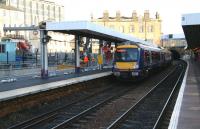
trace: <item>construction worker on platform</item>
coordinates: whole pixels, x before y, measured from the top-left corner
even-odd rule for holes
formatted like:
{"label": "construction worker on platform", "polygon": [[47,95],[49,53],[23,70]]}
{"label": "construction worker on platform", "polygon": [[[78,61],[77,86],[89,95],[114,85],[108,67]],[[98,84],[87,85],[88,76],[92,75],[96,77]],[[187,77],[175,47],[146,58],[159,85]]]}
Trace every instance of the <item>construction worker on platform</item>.
{"label": "construction worker on platform", "polygon": [[84,63],[87,64],[88,67],[88,64],[89,60],[87,56],[85,56],[84,59]]}

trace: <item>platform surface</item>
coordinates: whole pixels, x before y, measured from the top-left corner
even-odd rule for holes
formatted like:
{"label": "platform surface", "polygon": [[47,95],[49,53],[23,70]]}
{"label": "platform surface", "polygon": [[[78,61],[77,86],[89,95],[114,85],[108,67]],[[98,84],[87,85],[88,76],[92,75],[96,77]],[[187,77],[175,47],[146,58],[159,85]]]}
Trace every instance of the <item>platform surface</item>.
{"label": "platform surface", "polygon": [[173,112],[172,117],[170,121],[170,124],[168,129],[200,129],[200,62],[199,62],[192,60],[188,60],[189,67],[188,68],[186,71],[186,74],[184,78],[183,83],[179,92],[178,98]]}
{"label": "platform surface", "polygon": [[49,79],[32,78],[20,79],[15,82],[7,83],[1,83],[0,86],[0,102],[3,101],[4,101],[18,97],[32,94],[51,89],[54,89],[60,87],[77,83],[94,79],[106,76],[113,74],[112,73],[110,69],[105,69],[101,70],[94,70],[85,72],[78,74],[73,73],[65,75],[61,75],[53,77],[47,78]]}
{"label": "platform surface", "polygon": [[184,91],[182,104],[179,118],[178,125],[177,129],[200,129],[200,62],[189,61],[189,66],[188,75],[186,81],[186,86]]}

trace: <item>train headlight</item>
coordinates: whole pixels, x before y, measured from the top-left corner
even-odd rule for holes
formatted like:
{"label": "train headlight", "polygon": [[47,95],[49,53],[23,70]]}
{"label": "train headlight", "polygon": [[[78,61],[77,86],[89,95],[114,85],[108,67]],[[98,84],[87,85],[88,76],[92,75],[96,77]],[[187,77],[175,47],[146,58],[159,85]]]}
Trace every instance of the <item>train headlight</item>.
{"label": "train headlight", "polygon": [[131,75],[134,76],[138,76],[140,74],[137,72],[132,72]]}
{"label": "train headlight", "polygon": [[116,72],[112,73],[115,74],[113,75],[119,77],[120,76],[120,72]]}
{"label": "train headlight", "polygon": [[116,68],[117,68],[117,65],[115,63],[113,67]]}
{"label": "train headlight", "polygon": [[134,69],[138,69],[139,67],[139,65],[137,64],[135,64]]}

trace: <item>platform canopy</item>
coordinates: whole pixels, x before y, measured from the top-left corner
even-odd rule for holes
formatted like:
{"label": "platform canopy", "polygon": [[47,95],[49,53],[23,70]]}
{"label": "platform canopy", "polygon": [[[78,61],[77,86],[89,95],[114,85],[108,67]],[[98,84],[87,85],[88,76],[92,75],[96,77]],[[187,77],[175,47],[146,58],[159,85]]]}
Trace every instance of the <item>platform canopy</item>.
{"label": "platform canopy", "polygon": [[194,48],[200,47],[200,13],[194,13],[190,14],[186,14],[182,15],[182,26],[185,36],[185,37],[187,41],[188,47],[193,49]]}
{"label": "platform canopy", "polygon": [[156,47],[158,46],[154,44],[134,37],[133,36],[118,32],[100,25],[95,24],[87,21],[68,21],[66,22],[47,22],[46,25],[46,30],[51,31],[59,32],[69,34],[77,35],[85,37],[91,37],[89,38],[99,39],[107,41],[116,42],[118,43],[126,41],[131,41],[137,43],[139,43]]}

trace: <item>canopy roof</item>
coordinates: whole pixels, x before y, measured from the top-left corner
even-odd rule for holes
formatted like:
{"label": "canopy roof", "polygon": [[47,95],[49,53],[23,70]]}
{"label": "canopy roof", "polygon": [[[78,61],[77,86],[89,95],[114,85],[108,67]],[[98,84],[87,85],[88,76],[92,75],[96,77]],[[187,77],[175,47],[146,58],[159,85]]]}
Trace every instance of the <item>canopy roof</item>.
{"label": "canopy roof", "polygon": [[115,42],[119,43],[121,42],[130,41],[143,44],[145,45],[149,45],[153,47],[157,47],[158,46],[154,44],[134,37],[133,36],[118,32],[111,29],[106,28],[103,26],[95,24],[90,22],[84,21],[70,21],[66,22],[47,22],[46,25],[46,30],[58,32],[77,35],[84,36],[97,39],[101,39],[103,40]]}
{"label": "canopy roof", "polygon": [[193,13],[191,14],[184,14],[182,17],[182,26],[185,36],[189,48],[193,48],[200,47],[200,13]]}

